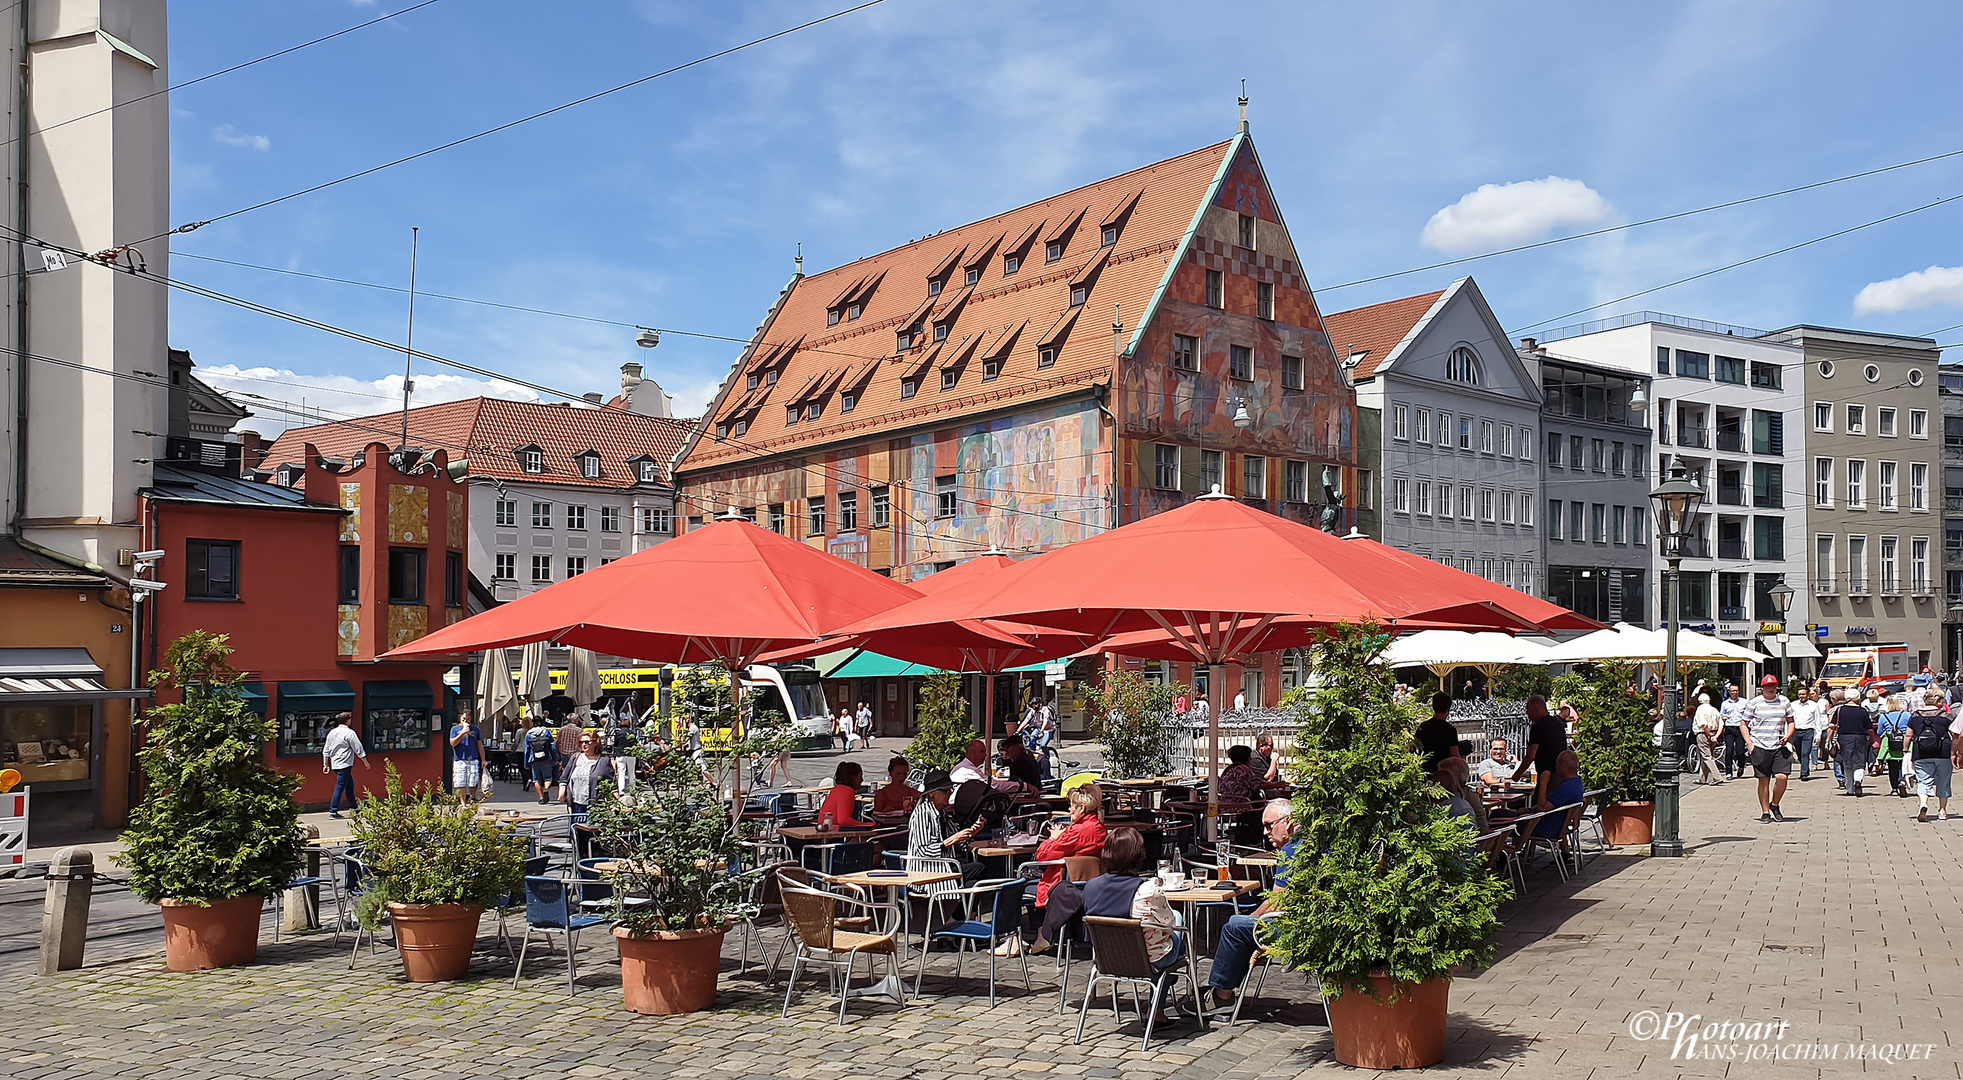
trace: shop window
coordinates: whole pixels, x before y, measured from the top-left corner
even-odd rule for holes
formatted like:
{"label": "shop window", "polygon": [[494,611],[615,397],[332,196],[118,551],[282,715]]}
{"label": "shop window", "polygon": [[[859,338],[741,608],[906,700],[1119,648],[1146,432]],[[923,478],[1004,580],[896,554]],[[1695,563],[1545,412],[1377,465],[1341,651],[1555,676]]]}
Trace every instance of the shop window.
{"label": "shop window", "polygon": [[389,555],[389,603],[394,604],[405,604],[414,605],[424,603],[425,591],[424,581],[427,551],[420,548],[391,548]]}
{"label": "shop window", "polygon": [[27,785],[65,781],[86,781],[90,778],[93,707],[87,703],[52,703],[44,704],[0,706],[0,768],[17,770]]}
{"label": "shop window", "polygon": [[428,683],[415,680],[379,680],[364,684],[363,740],[370,752],[392,752],[426,750],[431,746],[431,738],[433,697]]}
{"label": "shop window", "polygon": [[[278,683],[279,724],[276,745],[276,755],[284,757],[319,757],[332,721],[342,712],[351,712],[357,704],[351,684],[344,681],[289,681]],[[372,750],[375,745],[364,738],[367,747]]]}

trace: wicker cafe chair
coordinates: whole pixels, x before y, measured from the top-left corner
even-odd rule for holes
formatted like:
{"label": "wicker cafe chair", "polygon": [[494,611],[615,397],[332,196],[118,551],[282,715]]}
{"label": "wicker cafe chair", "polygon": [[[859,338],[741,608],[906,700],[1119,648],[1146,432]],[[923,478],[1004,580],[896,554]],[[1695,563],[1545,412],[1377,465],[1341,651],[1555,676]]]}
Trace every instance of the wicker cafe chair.
{"label": "wicker cafe chair", "polygon": [[[1085,916],[1084,923],[1094,950],[1093,968],[1080,1011],[1076,1042],[1081,1044],[1090,1002],[1100,981],[1110,981],[1114,1015],[1119,1015],[1117,984],[1123,982],[1133,986],[1136,1009],[1138,985],[1145,984],[1151,988],[1150,1003],[1141,1010],[1144,1031],[1140,1049],[1147,1049],[1161,1003],[1160,972],[1154,970],[1148,952],[1142,924],[1139,920]],[[1187,963],[1175,968],[1175,979],[1186,978],[1193,997],[1194,1012],[1202,1027],[1206,1027],[1206,1015],[1201,1003],[1196,973],[1189,950]]]}
{"label": "wicker cafe chair", "polygon": [[843,904],[872,909],[888,907],[839,895],[781,884],[780,892],[786,916],[797,938],[797,949],[788,979],[782,1015],[787,1017],[798,974],[806,962],[823,965],[844,977],[834,983],[839,995],[839,1023],[843,1025],[850,996],[851,975],[859,955],[867,955],[869,978],[871,971],[870,956],[885,956],[888,974],[904,1004],[904,983],[899,974],[897,941],[894,932],[874,933],[838,929],[836,916],[837,906]]}

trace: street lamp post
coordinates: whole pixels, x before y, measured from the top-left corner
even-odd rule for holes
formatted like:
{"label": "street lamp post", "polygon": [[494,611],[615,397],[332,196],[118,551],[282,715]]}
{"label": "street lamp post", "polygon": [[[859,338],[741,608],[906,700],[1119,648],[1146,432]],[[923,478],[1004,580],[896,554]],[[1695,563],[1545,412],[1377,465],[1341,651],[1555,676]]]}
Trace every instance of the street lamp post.
{"label": "street lamp post", "polygon": [[1780,676],[1782,681],[1789,682],[1791,678],[1788,666],[1788,644],[1790,631],[1788,616],[1796,591],[1782,580],[1767,591],[1780,611]]}
{"label": "street lamp post", "polygon": [[[1673,456],[1669,470],[1669,478],[1650,493],[1657,523],[1659,547],[1665,557],[1667,569],[1661,596],[1666,624],[1666,660],[1661,713],[1671,726],[1683,708],[1678,668],[1678,575],[1685,542],[1689,536],[1704,497],[1703,489],[1688,480],[1682,462]],[[1681,765],[1674,738],[1663,740],[1655,775],[1656,782],[1652,855],[1660,857],[1681,857],[1684,851],[1679,828],[1679,798],[1678,775]]]}

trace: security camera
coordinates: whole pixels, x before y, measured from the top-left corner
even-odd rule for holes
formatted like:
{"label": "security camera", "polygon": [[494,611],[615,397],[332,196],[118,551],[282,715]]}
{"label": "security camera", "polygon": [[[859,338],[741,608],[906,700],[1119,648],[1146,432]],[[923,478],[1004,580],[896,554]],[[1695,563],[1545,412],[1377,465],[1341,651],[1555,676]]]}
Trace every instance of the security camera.
{"label": "security camera", "polygon": [[168,588],[168,583],[140,578],[132,578],[128,584],[133,589],[155,592]]}
{"label": "security camera", "polygon": [[135,552],[132,556],[133,560],[139,563],[153,563],[161,560],[167,555],[167,551],[162,549],[154,549]]}

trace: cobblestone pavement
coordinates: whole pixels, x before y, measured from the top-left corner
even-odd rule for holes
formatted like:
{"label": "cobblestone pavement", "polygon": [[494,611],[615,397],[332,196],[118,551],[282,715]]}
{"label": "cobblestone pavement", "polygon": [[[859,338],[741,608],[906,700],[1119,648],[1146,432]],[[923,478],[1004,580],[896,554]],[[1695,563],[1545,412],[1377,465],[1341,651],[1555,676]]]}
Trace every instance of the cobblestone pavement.
{"label": "cobblestone pavement", "polygon": [[[1014,980],[991,1010],[975,959],[958,991],[950,984],[951,957],[931,961],[926,1000],[908,1009],[856,1002],[842,1029],[814,977],[780,1020],[781,990],[736,972],[733,936],[716,1010],[667,1020],[634,1016],[620,1008],[610,941],[589,933],[579,995],[568,999],[562,958],[531,959],[518,989],[487,925],[470,979],[436,987],[407,985],[391,952],[363,953],[353,971],[326,934],[264,945],[256,967],[169,975],[152,949],[135,959],[105,959],[91,942],[91,967],[42,979],[0,963],[12,989],[0,1001],[0,1076],[202,1080],[209,1077],[647,1077],[760,1080],[764,1077],[945,1080],[1046,1075],[1194,1080],[1273,1080],[1335,1070],[1321,1007],[1301,976],[1275,975],[1236,1030],[1181,1024],[1140,1052],[1137,1026],[1093,1010],[1082,1046],[1071,1043],[1076,1015],[1059,1016],[1051,961],[1033,961],[1034,994]],[[1455,980],[1446,1075],[1538,1078],[1652,1076],[1959,1077],[1963,980],[1959,980],[1954,879],[1963,821],[1915,823],[1913,799],[1840,797],[1819,779],[1787,795],[1788,823],[1761,826],[1750,782],[1684,791],[1689,858],[1667,861],[1614,852],[1593,858],[1579,878],[1561,884],[1546,865],[1533,870],[1526,895],[1506,905],[1495,964]],[[1702,1045],[1710,1057],[1672,1061],[1673,1040],[1639,1040],[1648,1010],[1699,1015],[1697,1023],[1787,1021],[1783,1040],[1719,1038]],[[1899,1047],[1900,1061],[1846,1060],[1851,1047]],[[1819,1046],[1838,1059],[1791,1061],[1795,1048]],[[1788,1055],[1786,1062],[1751,1059],[1761,1044]]]}

